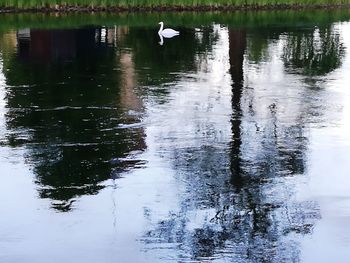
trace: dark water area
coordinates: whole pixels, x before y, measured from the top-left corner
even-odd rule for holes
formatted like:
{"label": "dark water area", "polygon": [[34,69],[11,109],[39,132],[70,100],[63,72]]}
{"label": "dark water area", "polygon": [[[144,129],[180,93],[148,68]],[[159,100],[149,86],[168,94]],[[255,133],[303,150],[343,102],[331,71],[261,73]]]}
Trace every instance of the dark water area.
{"label": "dark water area", "polygon": [[[0,31],[0,262],[299,262],[349,262],[350,258],[350,117],[350,11],[290,12],[274,12],[191,14],[167,14],[107,15],[1,15]],[[168,26],[180,31],[180,36],[162,40],[158,35],[158,23],[161,19]]]}

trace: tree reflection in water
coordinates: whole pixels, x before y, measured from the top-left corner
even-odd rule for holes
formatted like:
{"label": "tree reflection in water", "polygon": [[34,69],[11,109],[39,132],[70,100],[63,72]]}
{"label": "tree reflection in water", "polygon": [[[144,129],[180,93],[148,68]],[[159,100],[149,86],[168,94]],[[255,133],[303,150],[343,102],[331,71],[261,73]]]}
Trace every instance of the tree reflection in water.
{"label": "tree reflection in water", "polygon": [[[311,233],[315,222],[320,216],[317,204],[311,201],[299,201],[294,198],[293,182],[304,175],[308,140],[306,135],[305,122],[309,120],[307,116],[312,114],[312,105],[304,107],[295,107],[308,101],[304,96],[309,90],[302,91],[288,90],[281,96],[278,90],[273,90],[276,84],[264,91],[264,87],[250,86],[252,82],[244,78],[244,68],[249,66],[249,61],[245,63],[245,55],[252,50],[247,50],[247,29],[228,29],[230,72],[232,80],[232,113],[231,124],[232,138],[229,148],[216,147],[212,145],[193,147],[174,146],[173,155],[175,169],[178,173],[179,180],[187,185],[180,211],[169,214],[168,219],[160,222],[151,230],[145,234],[144,241],[150,244],[156,242],[174,244],[183,258],[190,258],[195,261],[231,259],[235,262],[300,262],[300,254],[298,244],[293,237]],[[327,74],[340,66],[343,53],[339,36],[329,29],[319,29],[322,40],[314,44],[313,34],[293,33],[287,34],[285,46],[282,57],[286,67],[295,70],[301,69],[302,76]],[[300,54],[299,43],[309,43],[308,47],[318,45],[319,48],[306,48],[307,55]],[[278,47],[275,41],[259,47]],[[268,51],[254,52],[265,55],[260,58],[268,58]],[[284,95],[288,92],[294,92],[292,99]],[[294,108],[293,112],[286,112],[290,107]],[[282,34],[278,38],[284,39]]]}
{"label": "tree reflection in water", "polygon": [[345,53],[343,45],[340,39],[339,32],[332,26],[319,28],[293,33],[286,36],[284,50],[283,58],[286,68],[292,71],[302,71],[299,73],[309,76],[322,76],[338,68],[341,64],[342,59]]}
{"label": "tree reflection in water", "polygon": [[[12,147],[25,146],[28,150],[26,159],[33,167],[39,189],[40,197],[53,199],[53,207],[61,211],[69,211],[76,197],[88,194],[95,194],[105,187],[102,182],[111,178],[118,178],[123,171],[142,166],[143,162],[137,159],[137,155],[146,149],[145,138],[142,122],[144,111],[141,86],[154,85],[162,81],[173,81],[178,77],[168,72],[196,71],[196,65],[194,60],[197,53],[210,48],[213,35],[210,30],[203,31],[205,39],[200,42],[194,36],[195,30],[183,30],[182,38],[189,44],[182,52],[180,60],[175,63],[169,63],[169,56],[178,55],[176,43],[167,43],[167,47],[155,55],[154,48],[158,47],[157,36],[150,37],[154,31],[120,26],[111,28],[89,27],[78,29],[37,30],[33,29],[21,30],[17,31],[18,54],[12,53],[7,62],[7,112],[6,117],[8,129],[7,142]],[[154,96],[161,97],[165,95],[157,91]],[[136,72],[135,67],[145,70],[140,73]]]}
{"label": "tree reflection in water", "polygon": [[[272,61],[268,48],[278,48],[277,40],[283,40],[284,48],[281,56],[285,71],[283,77],[294,80],[295,71],[303,78],[327,74],[341,65],[343,50],[339,36],[330,28],[308,30],[258,35],[264,40],[257,45],[252,44],[256,35],[247,29],[229,28],[225,31],[228,42],[229,73],[231,80],[231,98],[230,137],[222,143],[209,143],[187,146],[167,145],[178,182],[186,188],[180,199],[180,212],[171,212],[167,218],[160,220],[145,233],[142,240],[151,246],[155,243],[173,244],[179,252],[179,258],[201,261],[228,258],[237,262],[299,262],[298,244],[293,241],[293,235],[310,233],[319,214],[316,203],[294,201],[294,179],[302,176],[305,170],[307,143],[305,123],[312,107],[295,107],[304,104],[308,90],[291,90],[285,80],[271,86],[253,80],[265,64]],[[18,32],[18,53],[7,60],[7,106],[6,123],[8,127],[7,144],[12,147],[27,147],[26,159],[33,167],[40,197],[53,199],[53,206],[60,211],[69,211],[77,196],[99,193],[105,180],[119,177],[122,171],[143,166],[137,155],[146,149],[144,125],[142,119],[145,109],[144,98],[155,97],[158,104],[167,103],[167,95],[172,91],[165,86],[190,73],[195,73],[205,63],[219,37],[212,27],[200,28],[201,38],[197,38],[195,29],[181,29],[181,36],[155,52],[154,47],[159,48],[157,36],[151,29],[120,27],[111,32],[100,27],[90,27],[82,29],[54,30],[34,30]],[[198,123],[199,130],[216,135],[221,133],[210,123]],[[179,40],[189,44],[179,50]],[[250,63],[254,64],[256,71],[248,71]],[[292,92],[293,97],[284,96],[286,92]],[[150,215],[153,210],[145,208]]]}
{"label": "tree reflection in water", "polygon": [[[75,197],[87,194],[95,194],[104,187],[101,182],[117,175],[118,171],[137,166],[138,161],[129,161],[127,157],[145,149],[144,134],[143,128],[138,126],[128,129],[122,128],[121,124],[139,123],[142,110],[138,96],[133,95],[133,84],[124,80],[133,77],[131,61],[127,59],[127,53],[117,57],[113,44],[101,38],[101,28],[88,28],[81,29],[53,30],[30,30],[18,32],[18,54],[10,59],[7,74],[7,126],[11,132],[7,134],[9,145],[13,147],[24,146],[28,149],[26,159],[33,167],[39,189],[40,197],[53,199],[53,207],[61,211],[69,211]],[[120,70],[115,69],[119,63]]]}

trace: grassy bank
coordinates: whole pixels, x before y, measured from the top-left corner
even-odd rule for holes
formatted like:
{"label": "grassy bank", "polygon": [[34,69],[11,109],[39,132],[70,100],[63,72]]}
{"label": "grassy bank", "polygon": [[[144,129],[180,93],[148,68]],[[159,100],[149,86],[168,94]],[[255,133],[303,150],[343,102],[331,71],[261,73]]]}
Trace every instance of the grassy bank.
{"label": "grassy bank", "polygon": [[282,9],[319,7],[337,7],[350,5],[350,0],[0,0],[0,10],[3,12],[7,12],[24,10],[31,11],[61,11],[89,11],[124,10],[187,10],[201,10],[250,9]]}

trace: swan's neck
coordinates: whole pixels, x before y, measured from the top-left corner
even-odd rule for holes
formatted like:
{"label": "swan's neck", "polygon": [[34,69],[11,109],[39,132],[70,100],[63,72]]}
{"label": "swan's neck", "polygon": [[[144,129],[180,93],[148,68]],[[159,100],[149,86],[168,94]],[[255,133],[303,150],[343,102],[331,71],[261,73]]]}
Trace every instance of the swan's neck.
{"label": "swan's neck", "polygon": [[157,32],[161,33],[163,30],[163,23],[159,24],[161,25],[159,31]]}

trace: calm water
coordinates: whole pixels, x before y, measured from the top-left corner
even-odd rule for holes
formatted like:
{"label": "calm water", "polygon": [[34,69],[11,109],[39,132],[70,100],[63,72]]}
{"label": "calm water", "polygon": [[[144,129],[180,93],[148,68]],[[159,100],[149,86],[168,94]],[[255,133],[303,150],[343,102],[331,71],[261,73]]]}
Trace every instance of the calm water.
{"label": "calm water", "polygon": [[[350,12],[286,13],[130,15],[80,15],[60,17],[40,15],[1,15],[0,42],[0,262],[85,262],[350,262]],[[180,36],[160,42],[157,32],[160,19],[181,32]]]}

